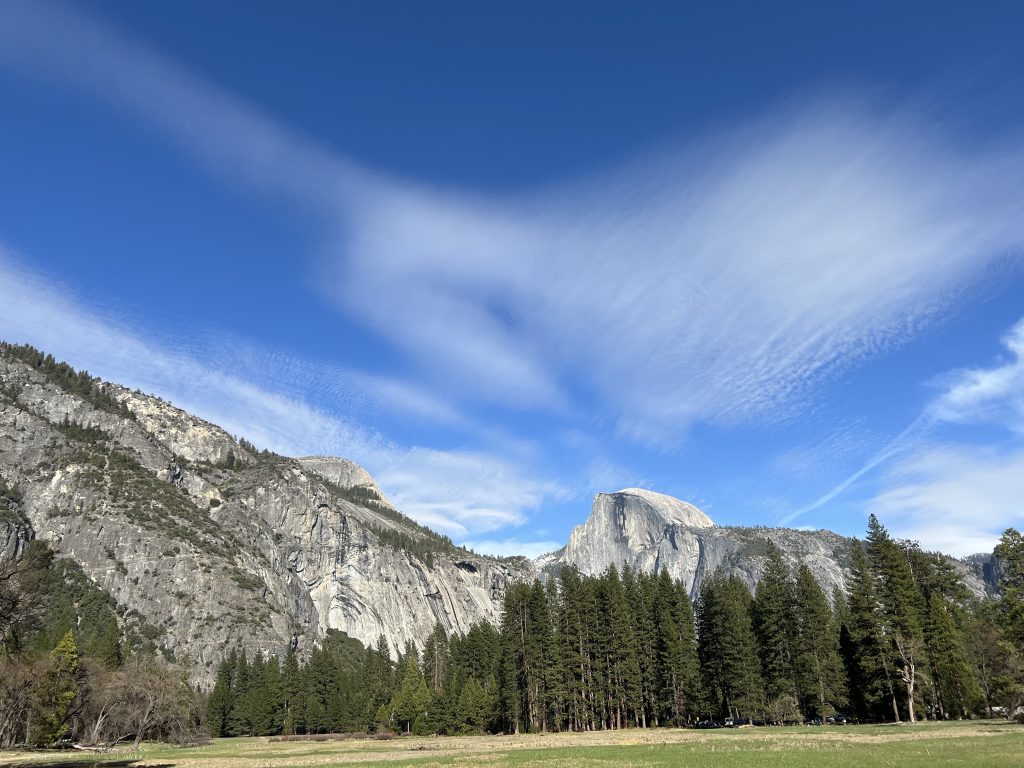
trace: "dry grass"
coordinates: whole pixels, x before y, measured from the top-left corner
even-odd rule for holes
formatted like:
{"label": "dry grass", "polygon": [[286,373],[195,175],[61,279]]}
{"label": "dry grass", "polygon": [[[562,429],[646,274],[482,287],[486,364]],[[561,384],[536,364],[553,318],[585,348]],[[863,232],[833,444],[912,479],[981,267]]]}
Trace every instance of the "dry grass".
{"label": "dry grass", "polygon": [[[713,766],[717,768],[779,766],[794,768],[826,766],[888,766],[933,768],[944,765],[989,767],[1024,766],[1024,727],[995,720],[963,723],[927,723],[914,726],[854,726],[831,728],[749,728],[709,731],[668,729],[566,734],[527,734],[516,736],[418,737],[382,741],[368,738],[325,741],[278,741],[256,738],[214,740],[209,746],[176,749],[162,745],[145,745],[138,767],[173,766],[180,768],[300,768],[335,765],[444,767],[449,766],[525,766],[541,768],[612,768],[616,766]],[[17,766],[27,768],[81,768],[130,757],[126,754],[99,756],[78,753],[0,752],[0,768]]]}

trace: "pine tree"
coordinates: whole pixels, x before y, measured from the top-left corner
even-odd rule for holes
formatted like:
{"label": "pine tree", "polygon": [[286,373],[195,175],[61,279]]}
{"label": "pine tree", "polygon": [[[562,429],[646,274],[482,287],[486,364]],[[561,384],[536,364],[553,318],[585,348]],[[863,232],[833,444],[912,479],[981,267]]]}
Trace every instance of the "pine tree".
{"label": "pine tree", "polygon": [[571,731],[592,729],[592,719],[589,695],[589,671],[592,665],[589,649],[589,639],[585,614],[588,606],[583,581],[578,570],[574,565],[563,569],[559,576],[559,607],[556,640],[559,646],[558,653],[565,690],[566,728]]}
{"label": "pine tree", "polygon": [[802,563],[798,570],[794,593],[795,653],[795,681],[802,710],[806,714],[819,717],[829,716],[846,703],[846,684],[845,673],[840,656],[840,634],[827,599],[808,567]]}
{"label": "pine tree", "polygon": [[654,606],[656,578],[652,575],[636,574],[628,567],[624,567],[622,575],[623,587],[630,610],[639,670],[639,696],[637,712],[634,718],[634,724],[643,727],[657,724],[658,699],[657,694],[657,640],[655,634],[655,610]]}
{"label": "pine tree", "polygon": [[391,660],[387,642],[385,637],[382,633],[378,638],[376,647],[367,652],[365,683],[367,690],[366,719],[374,721],[379,708],[389,703],[394,691],[394,679],[395,667]]}
{"label": "pine tree", "polygon": [[277,656],[269,655],[263,663],[262,678],[253,716],[254,730],[257,735],[276,735],[281,733],[283,729],[284,692],[280,662]]}
{"label": "pine tree", "polygon": [[555,730],[563,730],[567,727],[568,717],[568,692],[569,688],[565,655],[565,643],[561,635],[562,629],[561,614],[564,606],[559,594],[558,583],[552,579],[545,584],[545,600],[548,612],[547,623],[549,635],[548,645],[546,649],[547,663],[547,674],[546,687],[550,725]]}
{"label": "pine tree", "polygon": [[708,688],[715,707],[723,716],[750,717],[763,710],[763,684],[761,680],[751,617],[753,601],[747,586],[736,577],[725,578],[717,573],[702,584],[700,602],[698,608],[698,635],[701,664],[706,673]]}
{"label": "pine tree", "polygon": [[628,725],[640,708],[642,700],[641,677],[636,638],[630,609],[623,584],[616,567],[610,566],[601,579],[604,619],[603,623],[604,634],[602,646],[604,671],[606,683],[606,716],[609,728],[619,729]]}
{"label": "pine tree", "polygon": [[233,695],[232,706],[228,717],[227,734],[231,736],[248,735],[251,718],[249,710],[250,680],[251,669],[247,657],[246,651],[243,649],[237,657],[236,667],[232,676],[233,684]]}
{"label": "pine tree", "polygon": [[1014,528],[1009,528],[1003,534],[996,550],[1001,569],[1001,582],[1002,598],[1000,602],[1000,617],[1007,639],[1014,644],[1019,652],[1024,653],[1024,536]]}
{"label": "pine tree", "polygon": [[909,547],[893,541],[875,516],[869,516],[868,553],[877,584],[883,618],[883,633],[889,644],[899,679],[903,685],[908,717],[911,723],[917,721],[915,708],[919,677],[927,662],[923,632],[923,596],[915,583],[908,552]]}
{"label": "pine tree", "polygon": [[110,668],[120,667],[124,662],[121,640],[121,632],[116,620],[111,617],[104,625],[101,631],[97,634],[87,655],[97,658]]}
{"label": "pine tree", "polygon": [[402,679],[401,684],[391,703],[391,708],[398,722],[402,724],[406,733],[412,733],[413,725],[417,718],[427,714],[432,698],[419,665],[419,660],[414,647],[408,647],[401,663],[402,671]]}
{"label": "pine tree", "polygon": [[886,710],[889,706],[895,720],[899,722],[899,709],[890,669],[889,649],[884,633],[883,621],[873,575],[862,543],[855,541],[852,548],[852,578],[849,596],[845,606],[846,617],[843,623],[845,638],[844,649],[853,703],[859,717],[863,719],[885,719]]}
{"label": "pine tree", "polygon": [[658,722],[682,725],[699,710],[700,690],[700,672],[695,633],[693,610],[688,594],[682,584],[674,584],[666,569],[662,570],[657,580],[654,604],[654,629],[657,661],[656,672]]}
{"label": "pine tree", "polygon": [[49,745],[61,739],[68,731],[68,718],[71,705],[79,693],[79,660],[77,646],[73,632],[69,630],[50,653],[42,673],[34,686],[31,733],[31,743]]}
{"label": "pine tree", "polygon": [[959,629],[955,622],[948,602],[940,593],[934,592],[928,597],[927,641],[934,685],[937,695],[938,717],[959,719],[969,716],[979,701],[980,694]]}
{"label": "pine tree", "polygon": [[294,651],[289,647],[283,666],[281,686],[282,694],[282,732],[288,735],[302,732],[305,726],[301,703],[304,698],[304,693],[299,663]]}
{"label": "pine tree", "polygon": [[462,687],[458,698],[457,713],[458,731],[462,733],[483,731],[488,726],[488,716],[489,702],[487,694],[480,682],[474,677],[470,677]]}
{"label": "pine tree", "polygon": [[304,708],[307,733],[315,734],[326,733],[329,729],[326,709],[320,697],[314,691],[307,689],[308,691]]}
{"label": "pine tree", "polygon": [[528,673],[525,680],[527,687],[526,695],[527,713],[530,730],[547,731],[550,706],[548,686],[554,673],[550,652],[553,642],[551,613],[547,601],[547,593],[540,581],[536,579],[529,590],[527,601],[527,623],[524,652],[528,667]]}
{"label": "pine tree", "polygon": [[450,649],[447,635],[442,625],[437,621],[433,631],[424,646],[423,659],[424,674],[431,691],[443,691],[444,683],[450,672]]}
{"label": "pine tree", "polygon": [[506,729],[518,735],[524,723],[523,713],[525,694],[529,689],[528,678],[531,673],[530,660],[526,654],[527,610],[528,588],[520,584],[513,584],[505,591],[500,634],[501,642],[498,680],[499,692],[499,716]]}
{"label": "pine tree", "polygon": [[789,572],[777,547],[769,542],[768,555],[764,573],[757,587],[753,605],[753,621],[767,700],[779,707],[783,701],[796,701],[795,666],[795,600]]}
{"label": "pine tree", "polygon": [[307,692],[305,712],[307,731],[311,733],[327,733],[334,729],[334,714],[331,709],[332,695],[335,689],[334,666],[330,656],[322,649],[316,649],[310,656],[305,669],[305,687]]}
{"label": "pine tree", "polygon": [[223,737],[228,735],[228,726],[233,705],[233,694],[232,685],[234,673],[238,663],[237,652],[233,649],[226,659],[219,665],[215,684],[210,696],[207,707],[207,724],[210,734],[215,737]]}

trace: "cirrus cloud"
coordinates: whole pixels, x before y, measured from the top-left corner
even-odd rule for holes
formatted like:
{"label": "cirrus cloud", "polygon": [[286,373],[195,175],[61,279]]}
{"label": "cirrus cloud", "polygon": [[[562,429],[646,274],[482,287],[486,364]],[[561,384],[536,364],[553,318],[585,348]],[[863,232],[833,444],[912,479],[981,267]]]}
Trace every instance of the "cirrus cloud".
{"label": "cirrus cloud", "polygon": [[[0,59],[24,72],[64,79],[140,117],[225,178],[316,211],[338,233],[329,244],[327,291],[341,310],[404,351],[426,389],[502,408],[538,409],[570,417],[595,409],[629,438],[674,443],[695,423],[735,424],[796,414],[820,382],[905,341],[952,307],[963,291],[1024,245],[1024,157],[1017,147],[993,142],[983,150],[943,135],[923,116],[887,113],[836,100],[807,104],[753,121],[742,131],[563,186],[508,198],[434,187],[378,174],[298,133],[111,26],[62,4],[11,1],[0,6]],[[412,405],[433,409],[437,398],[424,397]]]}

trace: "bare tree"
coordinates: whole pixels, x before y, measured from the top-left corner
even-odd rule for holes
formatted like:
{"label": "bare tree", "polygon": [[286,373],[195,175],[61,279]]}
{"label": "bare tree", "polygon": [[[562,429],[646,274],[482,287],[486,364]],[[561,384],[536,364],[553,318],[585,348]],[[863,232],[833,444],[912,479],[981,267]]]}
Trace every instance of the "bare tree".
{"label": "bare tree", "polygon": [[38,586],[33,579],[46,568],[53,554],[41,547],[29,546],[22,557],[18,559],[9,558],[0,560],[0,646],[12,654],[21,651],[24,636],[37,627],[45,607],[40,600]]}
{"label": "bare tree", "polygon": [[123,733],[134,735],[133,751],[137,753],[141,741],[148,736],[157,734],[166,735],[183,732],[195,714],[195,694],[187,683],[185,675],[180,669],[163,663],[152,657],[136,657],[118,672],[114,685],[115,691],[117,721]]}
{"label": "bare tree", "polygon": [[27,731],[36,679],[39,675],[38,660],[34,659],[5,656],[0,658],[0,749],[12,747],[26,742],[28,737]]}
{"label": "bare tree", "polygon": [[120,735],[113,732],[112,728],[116,729],[117,711],[120,705],[118,698],[118,671],[110,669],[101,663],[86,658],[82,663],[86,670],[87,685],[83,689],[83,701],[79,716],[82,729],[82,741],[89,747],[109,749],[118,743]]}

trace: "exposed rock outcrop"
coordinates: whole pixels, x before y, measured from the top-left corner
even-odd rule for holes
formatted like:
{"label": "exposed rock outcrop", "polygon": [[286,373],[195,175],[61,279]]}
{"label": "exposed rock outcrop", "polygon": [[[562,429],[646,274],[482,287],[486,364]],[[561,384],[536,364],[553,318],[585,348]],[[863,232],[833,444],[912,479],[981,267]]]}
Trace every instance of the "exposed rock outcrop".
{"label": "exposed rock outcrop", "polygon": [[[769,542],[775,544],[791,567],[806,564],[827,593],[846,588],[852,540],[826,530],[808,531],[796,529],[720,527],[695,506],[666,495],[631,487],[615,493],[597,494],[589,519],[573,531],[565,548],[538,558],[535,565],[548,577],[570,564],[589,574],[598,574],[612,565],[619,567],[625,564],[637,571],[652,573],[666,569],[673,578],[682,580],[695,598],[703,578],[719,570],[741,577],[753,591],[763,574]],[[953,560],[970,589],[978,594],[984,594],[985,586],[973,566]]]}
{"label": "exposed rock outcrop", "polygon": [[251,449],[222,430],[159,399],[75,374],[51,361],[26,360],[8,350],[0,353],[0,478],[18,491],[19,504],[0,517],[0,557],[14,557],[32,536],[46,540],[59,555],[71,558],[124,608],[136,612],[159,631],[157,643],[195,662],[197,680],[209,683],[217,662],[234,645],[255,652],[282,653],[296,634],[305,653],[332,627],[371,645],[382,635],[395,655],[409,642],[421,646],[437,622],[460,633],[481,620],[497,621],[504,588],[510,579],[533,573],[527,563],[502,561],[469,553],[396,512],[364,469],[344,460],[315,457],[299,461]]}
{"label": "exposed rock outcrop", "polygon": [[388,500],[371,475],[362,467],[347,459],[337,457],[321,456],[307,456],[296,459],[304,468],[321,476],[339,486],[345,488],[364,488],[393,508],[392,504]]}

